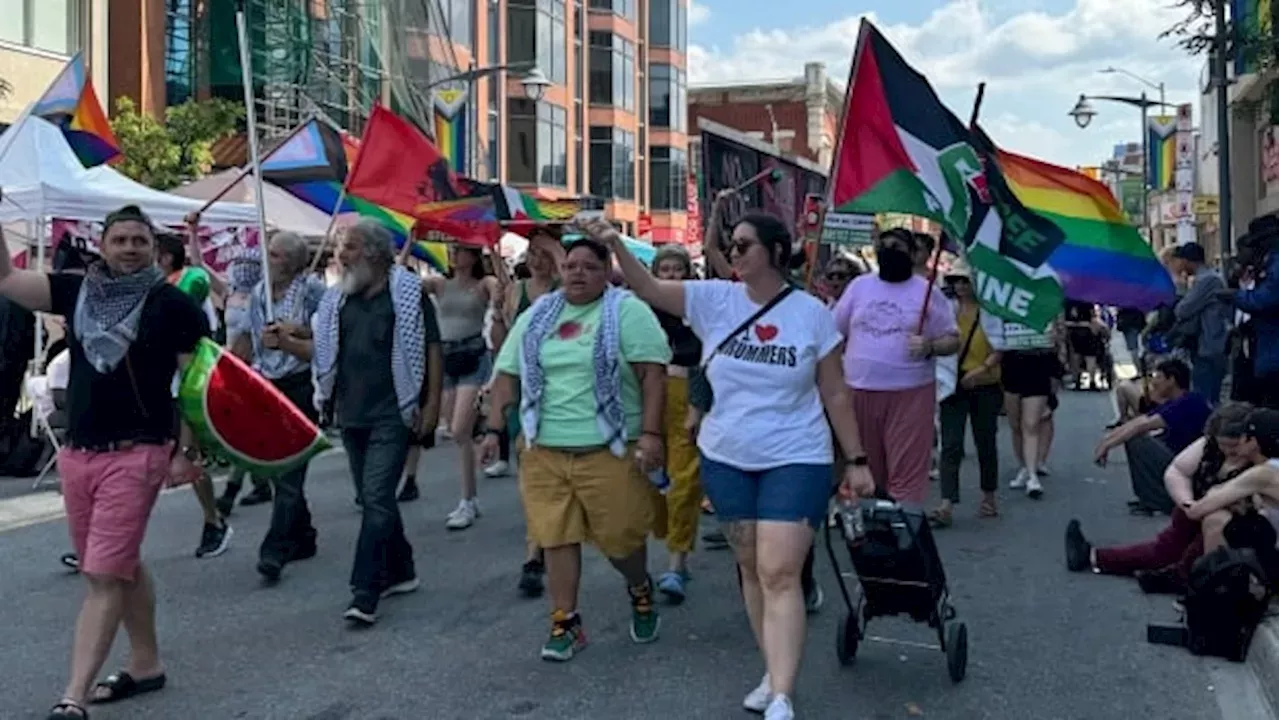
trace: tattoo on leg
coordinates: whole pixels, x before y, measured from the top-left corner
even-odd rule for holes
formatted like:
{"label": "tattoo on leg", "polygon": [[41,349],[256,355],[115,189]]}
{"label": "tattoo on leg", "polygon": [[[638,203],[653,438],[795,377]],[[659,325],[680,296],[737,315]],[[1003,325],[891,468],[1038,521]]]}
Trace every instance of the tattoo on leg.
{"label": "tattoo on leg", "polygon": [[755,539],[755,523],[750,521],[735,521],[724,524],[724,533],[729,545],[738,550],[748,549],[754,551]]}

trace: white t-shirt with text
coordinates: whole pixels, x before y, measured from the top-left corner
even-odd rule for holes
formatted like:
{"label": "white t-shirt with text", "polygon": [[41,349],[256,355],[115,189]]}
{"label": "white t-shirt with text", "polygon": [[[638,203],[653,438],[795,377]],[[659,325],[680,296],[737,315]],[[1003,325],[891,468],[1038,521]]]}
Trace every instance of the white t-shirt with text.
{"label": "white t-shirt with text", "polygon": [[[820,300],[800,290],[795,290],[739,335],[707,364],[707,376],[714,394],[711,412],[702,421],[697,447],[709,459],[746,471],[764,470],[791,464],[829,464],[833,462],[832,439],[817,385],[817,367],[820,360],[836,349],[843,339],[830,312]],[[723,280],[685,281],[686,319],[703,344],[704,362],[736,327],[756,312],[761,306],[748,298],[745,284]]]}

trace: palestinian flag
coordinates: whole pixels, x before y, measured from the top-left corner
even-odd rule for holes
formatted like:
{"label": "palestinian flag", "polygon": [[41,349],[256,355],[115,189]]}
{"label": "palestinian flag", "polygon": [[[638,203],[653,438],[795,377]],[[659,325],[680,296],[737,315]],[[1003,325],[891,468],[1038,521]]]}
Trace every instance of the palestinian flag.
{"label": "palestinian flag", "polygon": [[1062,311],[1062,287],[1045,262],[1062,240],[1062,232],[1021,205],[1008,186],[993,155],[939,99],[926,78],[909,65],[869,21],[863,19],[853,60],[844,116],[829,186],[828,212],[848,214],[906,213],[938,221],[950,237],[959,240],[977,276],[979,296],[985,309],[1008,320],[1042,330]]}

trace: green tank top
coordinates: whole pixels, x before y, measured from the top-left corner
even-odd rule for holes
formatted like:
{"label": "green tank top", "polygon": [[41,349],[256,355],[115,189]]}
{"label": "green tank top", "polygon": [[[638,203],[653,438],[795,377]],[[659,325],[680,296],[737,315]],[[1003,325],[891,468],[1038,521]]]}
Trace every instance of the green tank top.
{"label": "green tank top", "polygon": [[[527,284],[528,280],[522,280],[519,284],[520,292],[516,310],[516,318],[532,305],[528,295]],[[553,280],[548,290],[550,292],[558,289],[558,280]]]}

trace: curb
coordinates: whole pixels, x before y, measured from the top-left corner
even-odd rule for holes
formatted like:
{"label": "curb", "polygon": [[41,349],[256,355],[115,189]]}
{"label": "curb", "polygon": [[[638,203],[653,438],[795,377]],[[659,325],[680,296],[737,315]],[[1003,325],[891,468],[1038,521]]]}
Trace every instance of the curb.
{"label": "curb", "polygon": [[1278,653],[1278,622],[1274,611],[1276,607],[1274,601],[1271,607],[1272,613],[1259,625],[1252,638],[1247,659],[1249,669],[1255,677],[1273,718],[1280,713],[1280,701],[1277,696],[1278,688],[1280,657]]}

